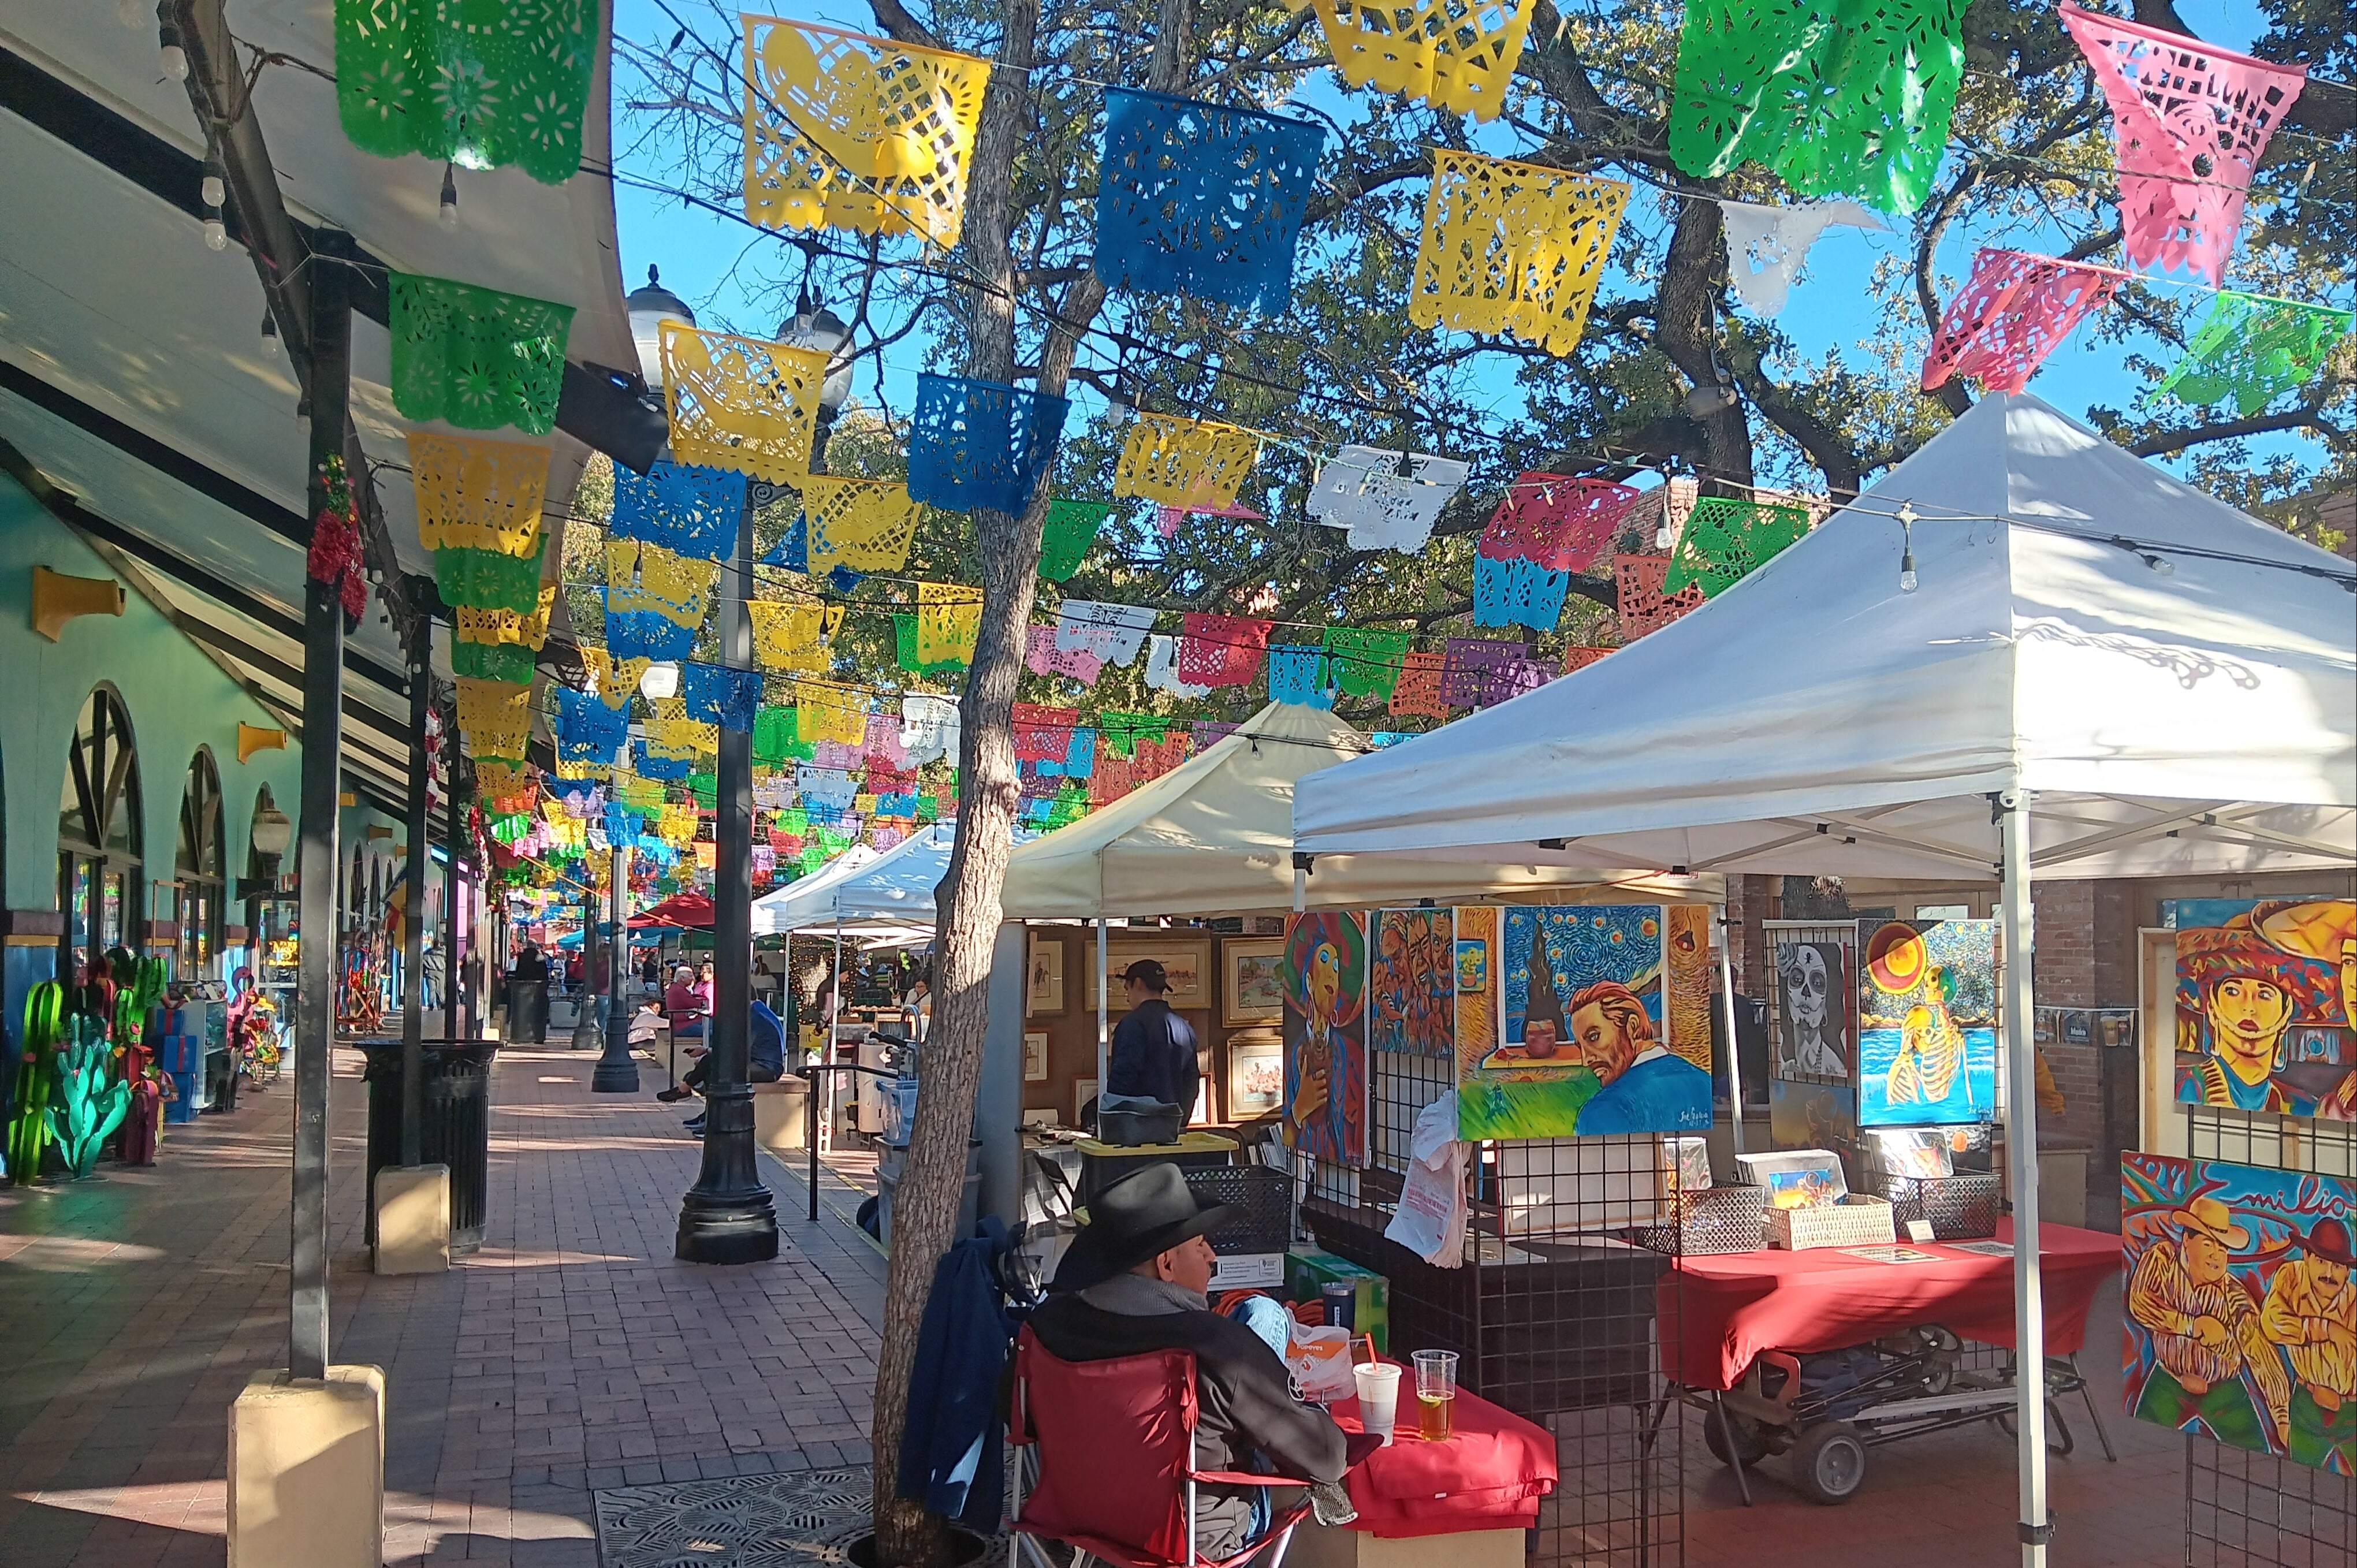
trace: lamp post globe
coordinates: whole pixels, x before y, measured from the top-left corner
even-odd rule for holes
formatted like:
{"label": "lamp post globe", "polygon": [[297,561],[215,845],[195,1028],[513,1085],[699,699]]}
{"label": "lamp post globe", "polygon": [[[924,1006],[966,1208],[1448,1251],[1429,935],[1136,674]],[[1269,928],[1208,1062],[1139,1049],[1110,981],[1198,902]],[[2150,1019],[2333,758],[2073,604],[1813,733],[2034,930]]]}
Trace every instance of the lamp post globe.
{"label": "lamp post globe", "polygon": [[658,267],[649,266],[647,285],[631,292],[625,300],[642,379],[651,390],[659,393],[664,386],[661,360],[660,324],[665,320],[677,320],[692,328],[697,324],[691,307],[660,284]]}

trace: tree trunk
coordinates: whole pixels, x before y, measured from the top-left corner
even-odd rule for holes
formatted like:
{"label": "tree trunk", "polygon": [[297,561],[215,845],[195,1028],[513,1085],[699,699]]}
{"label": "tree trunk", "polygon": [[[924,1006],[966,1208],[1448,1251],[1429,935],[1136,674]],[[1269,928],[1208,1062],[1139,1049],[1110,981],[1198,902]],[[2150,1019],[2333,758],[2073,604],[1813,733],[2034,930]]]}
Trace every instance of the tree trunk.
{"label": "tree trunk", "polygon": [[[1019,791],[1010,715],[1022,670],[1051,478],[1043,478],[1024,512],[974,511],[985,603],[962,703],[958,831],[948,867],[938,887],[932,1018],[920,1069],[920,1090],[904,1171],[896,1194],[871,1433],[876,1557],[879,1568],[939,1568],[950,1559],[947,1522],[898,1495],[898,1479],[919,1330],[935,1270],[953,1240],[986,1032],[988,983]],[[1015,377],[1016,269],[1012,247],[1011,176],[1029,96],[1026,70],[1034,62],[1039,0],[1006,0],[1003,43],[974,148],[963,247],[983,284],[974,290],[969,373],[977,380],[1007,383]],[[1063,396],[1079,344],[1105,300],[1105,287],[1090,273],[1071,285],[1056,308],[1034,385],[1042,396]],[[1148,81],[1155,91],[1176,91],[1192,70],[1191,41],[1157,48]],[[1189,0],[1161,0],[1161,33],[1189,39]]]}

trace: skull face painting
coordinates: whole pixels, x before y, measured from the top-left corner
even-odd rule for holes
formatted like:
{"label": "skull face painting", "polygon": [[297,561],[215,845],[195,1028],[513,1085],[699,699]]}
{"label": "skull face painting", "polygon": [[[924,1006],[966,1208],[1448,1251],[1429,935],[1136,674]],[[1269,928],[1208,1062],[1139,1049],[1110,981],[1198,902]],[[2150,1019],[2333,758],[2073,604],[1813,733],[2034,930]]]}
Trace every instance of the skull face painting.
{"label": "skull face painting", "polygon": [[1800,1077],[1846,1077],[1848,1072],[1845,968],[1840,944],[1833,942],[1780,943],[1776,949],[1776,961],[1783,1004],[1784,1041],[1779,1066],[1782,1071]]}

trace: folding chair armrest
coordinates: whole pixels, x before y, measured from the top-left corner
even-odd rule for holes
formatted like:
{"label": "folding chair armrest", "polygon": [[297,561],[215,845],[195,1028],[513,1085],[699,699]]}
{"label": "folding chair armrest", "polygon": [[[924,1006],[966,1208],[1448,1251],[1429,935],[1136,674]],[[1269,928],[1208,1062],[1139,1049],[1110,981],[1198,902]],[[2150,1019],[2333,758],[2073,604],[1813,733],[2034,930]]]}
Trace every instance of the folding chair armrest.
{"label": "folding chair armrest", "polygon": [[1312,1483],[1282,1476],[1227,1471],[1192,1471],[1189,1478],[1201,1484],[1306,1487]]}

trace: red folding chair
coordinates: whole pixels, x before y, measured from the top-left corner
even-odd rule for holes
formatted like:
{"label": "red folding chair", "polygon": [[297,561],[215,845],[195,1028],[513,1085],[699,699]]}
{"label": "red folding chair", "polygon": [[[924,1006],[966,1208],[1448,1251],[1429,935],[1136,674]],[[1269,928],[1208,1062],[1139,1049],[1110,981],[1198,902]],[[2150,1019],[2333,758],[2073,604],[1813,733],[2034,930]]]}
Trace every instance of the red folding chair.
{"label": "red folding chair", "polygon": [[1018,1339],[1009,1433],[1016,1450],[1015,1543],[1034,1568],[1056,1568],[1040,1542],[1060,1541],[1077,1552],[1071,1568],[1088,1568],[1091,1557],[1117,1568],[1226,1568],[1265,1553],[1264,1568],[1280,1568],[1296,1526],[1308,1509],[1308,1496],[1274,1513],[1268,1531],[1226,1558],[1211,1559],[1197,1554],[1199,1485],[1306,1487],[1288,1477],[1197,1468],[1195,1434],[1199,1412],[1194,1359],[1186,1351],[1169,1350],[1101,1361],[1068,1362],[1049,1354],[1026,1326]]}

